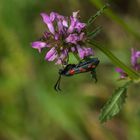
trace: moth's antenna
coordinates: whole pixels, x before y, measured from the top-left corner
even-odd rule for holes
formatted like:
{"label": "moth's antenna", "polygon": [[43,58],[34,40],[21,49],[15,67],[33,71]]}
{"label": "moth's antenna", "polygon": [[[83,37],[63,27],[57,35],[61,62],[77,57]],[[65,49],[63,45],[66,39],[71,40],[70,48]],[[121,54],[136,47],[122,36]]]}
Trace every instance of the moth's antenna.
{"label": "moth's antenna", "polygon": [[58,90],[61,91],[60,87],[61,75],[62,74],[60,74],[58,79],[55,85],[54,84],[54,88],[57,92]]}

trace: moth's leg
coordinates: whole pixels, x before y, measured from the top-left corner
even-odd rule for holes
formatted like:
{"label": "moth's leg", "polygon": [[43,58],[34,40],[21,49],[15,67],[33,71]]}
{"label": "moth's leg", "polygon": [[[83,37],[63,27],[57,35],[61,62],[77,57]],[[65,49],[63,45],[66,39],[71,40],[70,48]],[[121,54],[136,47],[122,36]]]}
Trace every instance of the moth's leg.
{"label": "moth's leg", "polygon": [[97,78],[95,69],[91,71],[92,78],[95,79],[95,84],[97,82]]}
{"label": "moth's leg", "polygon": [[56,82],[56,84],[54,86],[55,91],[59,92],[58,91],[58,82]]}
{"label": "moth's leg", "polygon": [[58,84],[57,82],[54,86],[55,92],[56,90],[58,93],[57,85],[58,87],[57,83]]}
{"label": "moth's leg", "polygon": [[55,85],[54,84],[54,88],[57,92],[58,90],[61,91],[60,87],[61,75],[59,75],[59,77]]}
{"label": "moth's leg", "polygon": [[60,84],[61,83],[59,79],[58,88],[58,90],[61,91]]}

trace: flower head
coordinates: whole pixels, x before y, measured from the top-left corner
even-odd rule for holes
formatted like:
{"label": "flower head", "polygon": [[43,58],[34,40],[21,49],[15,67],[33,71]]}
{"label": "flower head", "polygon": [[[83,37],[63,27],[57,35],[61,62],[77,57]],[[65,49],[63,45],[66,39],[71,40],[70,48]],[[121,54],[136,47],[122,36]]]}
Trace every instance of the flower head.
{"label": "flower head", "polygon": [[79,19],[79,11],[75,12],[73,12],[72,16],[68,17],[66,17],[54,12],[51,12],[49,15],[45,13],[41,13],[42,18],[44,23],[47,25],[47,29],[44,33],[43,36],[40,41],[36,41],[31,44],[33,48],[38,49],[39,52],[41,52],[43,48],[48,48],[50,49],[47,53],[45,57],[46,60],[49,61],[55,61],[57,65],[58,64],[64,64],[67,60],[68,62],[68,56],[69,52],[70,52],[78,54],[79,58],[82,59],[87,56],[89,56],[93,55],[93,50],[90,48],[86,48],[85,45],[87,39],[86,34],[86,24],[81,22]]}
{"label": "flower head", "polygon": [[128,75],[120,68],[116,68],[116,70],[115,68],[116,72],[120,73],[120,79],[123,79],[127,77]]}
{"label": "flower head", "polygon": [[[140,72],[140,64],[138,60],[139,60],[140,56],[140,51],[137,51],[133,48],[131,48],[131,67],[138,72]],[[126,78],[128,75],[120,68],[116,68],[116,70],[119,74],[120,72],[120,78],[123,79],[121,78]]]}

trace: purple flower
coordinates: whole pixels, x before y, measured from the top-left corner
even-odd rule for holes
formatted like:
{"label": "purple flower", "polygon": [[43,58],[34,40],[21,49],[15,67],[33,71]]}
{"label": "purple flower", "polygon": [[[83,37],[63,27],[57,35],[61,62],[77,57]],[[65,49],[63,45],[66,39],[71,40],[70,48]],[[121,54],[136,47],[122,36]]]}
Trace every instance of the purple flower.
{"label": "purple flower", "polygon": [[68,60],[68,55],[70,52],[74,53],[78,55],[80,59],[84,59],[82,58],[93,55],[93,50],[90,48],[86,48],[86,42],[87,38],[86,33],[86,24],[81,22],[79,19],[79,11],[75,12],[73,12],[72,16],[68,17],[66,17],[54,12],[51,12],[50,15],[49,15],[45,13],[41,13],[42,19],[43,17],[43,21],[47,26],[48,30],[44,32],[43,36],[41,39],[41,41],[36,41],[32,43],[32,47],[39,50],[37,51],[41,52],[42,49],[46,47],[50,49],[46,54],[45,59],[45,60],[50,61],[55,61],[57,65],[58,64],[65,64]]}
{"label": "purple flower", "polygon": [[[137,51],[133,48],[131,48],[131,67],[138,72],[140,72],[140,62],[139,64],[138,60],[140,57],[140,51]],[[126,73],[120,68],[116,68],[116,70],[119,74],[120,72],[120,78],[122,79],[127,77],[128,76],[127,73]]]}
{"label": "purple flower", "polygon": [[140,58],[140,51],[136,51],[133,47],[131,50],[131,62],[132,66],[136,71],[140,71],[140,63],[138,63],[138,59]]}
{"label": "purple flower", "polygon": [[116,72],[120,73],[120,79],[123,79],[127,77],[128,75],[120,68],[116,68],[116,70],[115,68]]}

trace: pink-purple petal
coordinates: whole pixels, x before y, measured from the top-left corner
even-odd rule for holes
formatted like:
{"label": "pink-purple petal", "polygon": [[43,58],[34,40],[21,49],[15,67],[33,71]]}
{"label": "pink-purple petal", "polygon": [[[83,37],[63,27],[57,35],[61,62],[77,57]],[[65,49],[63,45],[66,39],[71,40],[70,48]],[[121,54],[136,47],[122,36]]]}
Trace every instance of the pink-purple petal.
{"label": "pink-purple petal", "polygon": [[76,27],[75,25],[75,30],[76,28],[78,32],[81,32],[86,26],[86,24],[85,23],[77,22]]}
{"label": "pink-purple petal", "polygon": [[49,61],[53,61],[58,57],[57,53],[53,54],[48,60]]}
{"label": "pink-purple petal", "polygon": [[73,18],[77,19],[79,14],[79,11],[75,11],[77,12],[73,12],[72,17],[73,15]]}
{"label": "pink-purple petal", "polygon": [[45,24],[47,24],[49,31],[53,34],[55,34],[55,30],[52,22],[50,18],[47,14],[43,13],[41,13],[41,15]]}
{"label": "pink-purple petal", "polygon": [[45,59],[49,61],[52,61],[56,58],[57,54],[56,56],[57,52],[55,48],[55,47],[54,47],[50,49],[47,53],[45,57]]}
{"label": "pink-purple petal", "polygon": [[62,23],[64,27],[68,27],[68,22],[65,18],[62,22]]}
{"label": "pink-purple petal", "polygon": [[127,77],[127,75],[122,69],[117,67],[115,70],[116,70],[116,73],[117,71],[120,75],[120,79],[123,79]]}
{"label": "pink-purple petal", "polygon": [[63,50],[60,56],[60,58],[59,56],[56,62],[56,64],[63,64],[61,63],[65,62],[66,59],[68,55],[68,50],[66,49],[64,50]]}
{"label": "pink-purple petal", "polygon": [[73,32],[75,28],[77,20],[75,18],[71,17],[70,18],[70,25],[67,32],[69,33],[69,34]]}
{"label": "pink-purple petal", "polygon": [[59,20],[57,23],[58,29],[59,34],[63,34],[64,32],[64,27],[62,23],[63,22]]}
{"label": "pink-purple petal", "polygon": [[80,39],[78,35],[76,34],[70,34],[66,39],[67,44],[68,43],[71,43],[76,45]]}
{"label": "pink-purple petal", "polygon": [[51,12],[50,15],[50,20],[53,22],[55,20],[57,13],[53,12]]}
{"label": "pink-purple petal", "polygon": [[137,51],[136,53],[136,57],[139,58],[140,56],[140,51]]}
{"label": "pink-purple petal", "polygon": [[134,68],[137,62],[136,52],[134,48],[131,48],[131,63],[133,67],[134,65]]}
{"label": "pink-purple petal", "polygon": [[94,55],[94,53],[92,49],[93,48],[87,48],[85,47],[83,48],[85,52],[85,56],[89,56]]}
{"label": "pink-purple petal", "polygon": [[79,40],[82,41],[86,40],[85,39],[85,33],[83,31],[79,36]]}
{"label": "pink-purple petal", "polygon": [[76,48],[75,47],[71,47],[71,51],[74,52],[76,51]]}
{"label": "pink-purple petal", "polygon": [[140,71],[140,62],[139,64],[138,59],[140,59],[140,51],[136,51],[133,47],[131,50],[131,62],[132,66],[136,71]]}
{"label": "pink-purple petal", "polygon": [[85,52],[83,48],[81,48],[78,44],[77,46],[77,50],[80,58],[83,59],[85,56]]}
{"label": "pink-purple petal", "polygon": [[32,48],[38,49],[39,53],[40,52],[42,51],[40,50],[48,45],[44,42],[40,41],[36,41],[31,43]]}

